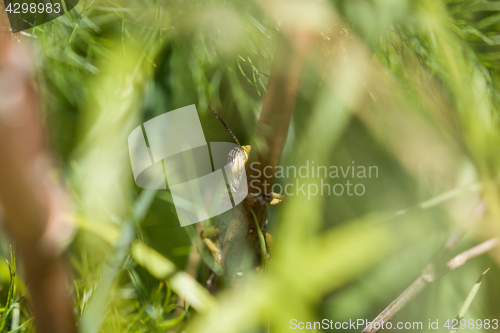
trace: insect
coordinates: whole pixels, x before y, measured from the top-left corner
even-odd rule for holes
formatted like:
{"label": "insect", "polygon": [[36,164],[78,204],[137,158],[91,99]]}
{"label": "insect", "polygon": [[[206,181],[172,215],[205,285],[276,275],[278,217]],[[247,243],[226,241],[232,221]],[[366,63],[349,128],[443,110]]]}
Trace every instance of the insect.
{"label": "insect", "polygon": [[[214,108],[207,102],[211,110],[234,139],[238,146],[234,148],[228,153],[227,162],[232,174],[232,179],[229,180],[229,185],[234,193],[235,192],[239,191],[243,181],[246,181],[245,172],[245,166],[249,159],[249,155],[252,147],[248,145],[242,146],[234,134],[222,119]],[[219,229],[215,224],[201,231],[200,235],[212,256],[217,264],[221,264],[221,259]],[[273,193],[259,199],[268,205],[277,205],[283,202],[283,196]],[[264,235],[266,244],[269,251],[272,247],[272,236],[264,230]],[[255,232],[255,229],[250,229],[249,232]]]}
{"label": "insect", "polygon": [[230,179],[230,186],[232,191],[236,192],[240,189],[245,171],[245,166],[249,158],[249,154],[251,150],[251,146],[241,146],[239,141],[234,134],[222,119],[214,108],[209,104],[209,106],[215,115],[237,143],[238,147],[233,148],[229,153],[227,159],[227,163],[231,170],[232,175],[232,179]]}
{"label": "insect", "polygon": [[[248,161],[251,148],[251,146],[247,145],[242,147],[239,141],[234,134],[222,119],[214,108],[208,103],[209,106],[215,115],[230,134],[236,142],[238,146],[231,150],[228,155],[227,162],[231,170],[232,176],[233,176],[229,184],[232,190],[235,192],[239,191],[243,179],[245,174],[245,166]],[[283,202],[283,198],[280,194],[272,193],[267,199],[269,205],[277,205]]]}

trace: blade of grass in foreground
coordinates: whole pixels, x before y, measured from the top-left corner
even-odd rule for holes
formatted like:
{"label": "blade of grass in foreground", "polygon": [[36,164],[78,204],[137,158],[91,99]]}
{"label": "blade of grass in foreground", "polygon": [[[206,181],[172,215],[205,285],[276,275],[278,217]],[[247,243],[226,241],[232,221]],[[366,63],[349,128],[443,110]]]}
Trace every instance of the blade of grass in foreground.
{"label": "blade of grass in foreground", "polygon": [[157,193],[157,190],[143,190],[135,205],[131,216],[125,222],[117,239],[113,245],[114,248],[105,261],[101,270],[101,276],[98,282],[96,290],[91,300],[88,308],[80,320],[80,331],[86,333],[96,333],[99,329],[105,314],[107,306],[108,293],[112,286],[115,279],[121,268],[121,264],[125,259],[135,238],[136,232],[136,226],[144,217],[147,211],[151,205]]}
{"label": "blade of grass in foreground", "polygon": [[186,300],[194,308],[200,312],[204,312],[214,306],[216,302],[214,297],[207,292],[199,283],[188,274],[182,271],[176,269],[175,264],[153,249],[143,243],[136,241],[132,246],[131,251],[131,255],[137,263],[146,269],[159,280],[164,280],[168,279],[172,288],[178,295]]}
{"label": "blade of grass in foreground", "polygon": [[[485,276],[488,272],[491,269],[489,268],[483,272],[478,280],[474,285],[468,295],[462,306],[456,319],[457,319],[458,323],[463,319],[468,311],[470,306],[478,291]],[[456,333],[458,329],[457,328],[456,329],[452,329],[448,332],[450,333]]]}
{"label": "blade of grass in foreground", "polygon": [[10,262],[7,262],[9,266],[10,278],[10,282],[7,299],[4,312],[0,320],[0,332],[4,332],[7,324],[7,319],[9,315],[12,310],[14,302],[14,290],[15,286],[14,281],[16,274],[16,265],[15,256],[11,245],[10,250]]}
{"label": "blade of grass in foreground", "polygon": [[[188,274],[182,271],[177,270],[174,263],[147,245],[139,241],[136,241],[131,244],[130,253],[136,262],[147,270],[155,277],[160,280],[169,280],[172,288],[177,294],[182,296],[196,311],[201,312],[205,311],[215,305],[215,298],[193,278]],[[104,224],[82,217],[77,220],[78,227],[82,230],[93,233],[111,244],[118,244],[119,231],[116,227],[111,225],[101,228],[98,227]]]}
{"label": "blade of grass in foreground", "polygon": [[215,299],[187,273],[177,270],[173,263],[156,251],[145,244],[135,240],[135,224],[142,220],[156,195],[157,191],[143,190],[134,208],[132,216],[122,228],[120,233],[112,225],[101,229],[102,224],[97,225],[97,222],[86,219],[78,219],[78,228],[94,233],[115,246],[115,250],[105,263],[115,263],[115,265],[106,264],[103,268],[96,292],[89,307],[83,316],[81,322],[81,331],[87,333],[95,333],[99,329],[107,305],[106,296],[120,268],[119,264],[130,253],[136,262],[145,268],[154,276],[160,280],[168,279],[173,289],[190,303],[193,308],[200,312],[205,311],[215,305]]}

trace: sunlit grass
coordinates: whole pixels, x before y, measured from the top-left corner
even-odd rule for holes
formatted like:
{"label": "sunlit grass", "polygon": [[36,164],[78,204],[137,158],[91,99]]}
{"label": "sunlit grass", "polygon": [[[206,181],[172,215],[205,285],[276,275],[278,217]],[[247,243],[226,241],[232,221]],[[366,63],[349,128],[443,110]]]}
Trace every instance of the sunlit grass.
{"label": "sunlit grass", "polygon": [[[500,167],[498,119],[500,51],[499,2],[462,1],[333,1],[321,3],[320,10],[332,20],[323,22],[316,45],[308,55],[292,123],[281,164],[301,166],[308,160],[323,165],[377,165],[381,176],[366,181],[367,193],[361,197],[293,196],[281,207],[269,209],[269,226],[275,241],[275,251],[265,268],[249,277],[245,290],[225,290],[216,298],[204,289],[213,261],[197,238],[196,227],[180,228],[169,192],[144,191],[134,185],[125,142],[130,130],[155,116],[186,105],[197,104],[208,141],[231,141],[200,96],[208,97],[243,144],[255,144],[255,125],[269,81],[282,17],[307,16],[300,3],[271,8],[246,1],[225,2],[107,1],[83,1],[68,15],[26,32],[37,53],[37,80],[50,139],[75,205],[78,233],[68,250],[74,278],[72,291],[79,328],[82,333],[109,332],[259,332],[269,324],[272,332],[288,331],[290,319],[310,320],[372,319],[414,279],[451,232],[464,220],[481,195],[488,204],[487,220],[478,224],[456,249],[462,250],[500,233],[497,223],[500,213],[498,185]],[[398,320],[454,319],[476,278],[488,267],[492,266],[466,315],[475,318],[493,318],[500,313],[498,278],[498,253],[473,261],[431,287],[399,314]],[[32,331],[31,316],[16,282],[14,257],[10,257],[8,269],[0,267],[0,332]],[[194,271],[186,272],[192,243],[202,254]]]}

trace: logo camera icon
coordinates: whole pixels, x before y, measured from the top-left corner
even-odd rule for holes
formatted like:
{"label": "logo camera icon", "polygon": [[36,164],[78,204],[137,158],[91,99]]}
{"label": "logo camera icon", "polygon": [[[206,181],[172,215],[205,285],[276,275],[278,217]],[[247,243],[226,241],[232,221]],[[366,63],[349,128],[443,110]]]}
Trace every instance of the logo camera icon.
{"label": "logo camera icon", "polygon": [[228,185],[235,181],[227,160],[229,152],[238,145],[226,142],[206,142],[195,105],[190,105],[158,116],[146,122],[132,131],[128,139],[129,153],[135,182],[140,187],[148,189],[166,189],[168,184],[181,226],[185,226],[202,221],[221,214],[231,209],[243,201],[248,193],[246,174],[243,174],[241,185],[237,190]]}

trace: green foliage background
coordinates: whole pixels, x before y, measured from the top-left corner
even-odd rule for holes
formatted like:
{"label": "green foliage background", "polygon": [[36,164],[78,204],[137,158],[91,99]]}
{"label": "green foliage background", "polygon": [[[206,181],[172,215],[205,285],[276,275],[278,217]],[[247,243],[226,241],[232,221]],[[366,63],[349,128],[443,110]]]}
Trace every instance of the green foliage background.
{"label": "green foliage background", "polygon": [[[319,12],[311,2],[291,1],[272,15],[266,6],[253,1],[198,1],[85,0],[65,16],[24,33],[36,51],[36,79],[43,104],[44,119],[64,180],[74,199],[78,231],[68,248],[74,275],[75,310],[81,332],[264,332],[268,323],[272,332],[288,332],[291,318],[300,321],[372,319],[414,280],[454,229],[464,221],[482,195],[488,204],[488,214],[460,243],[456,253],[500,234],[500,206],[498,185],[500,134],[499,130],[500,2],[411,0],[323,1]],[[269,226],[277,245],[266,272],[249,277],[245,290],[225,290],[216,300],[203,289],[208,270],[201,265],[195,272],[196,285],[185,273],[192,244],[206,254],[193,227],[180,228],[169,192],[141,191],[133,182],[127,147],[128,133],[141,123],[170,110],[196,103],[207,141],[231,141],[200,95],[207,96],[242,143],[257,144],[253,135],[274,57],[280,21],[289,11],[317,21],[325,10],[333,14],[321,31],[321,42],[307,63],[281,165],[299,167],[312,160],[318,165],[355,166],[378,166],[379,178],[362,179],[367,191],[364,196],[292,196],[285,205],[270,209]],[[477,258],[434,283],[397,315],[394,321],[427,321],[454,319],[473,284],[486,268],[491,268],[465,319],[500,319],[499,251]],[[6,326],[7,330],[32,330],[29,312],[20,301],[19,324]],[[7,299],[9,282],[8,265],[0,265],[0,305]],[[16,278],[16,300],[24,294],[22,279]],[[8,240],[2,240],[2,255],[8,259]],[[368,90],[368,102],[359,91]],[[277,179],[283,185],[293,180]],[[318,179],[304,179],[306,185]],[[188,308],[179,296],[192,304]]]}

